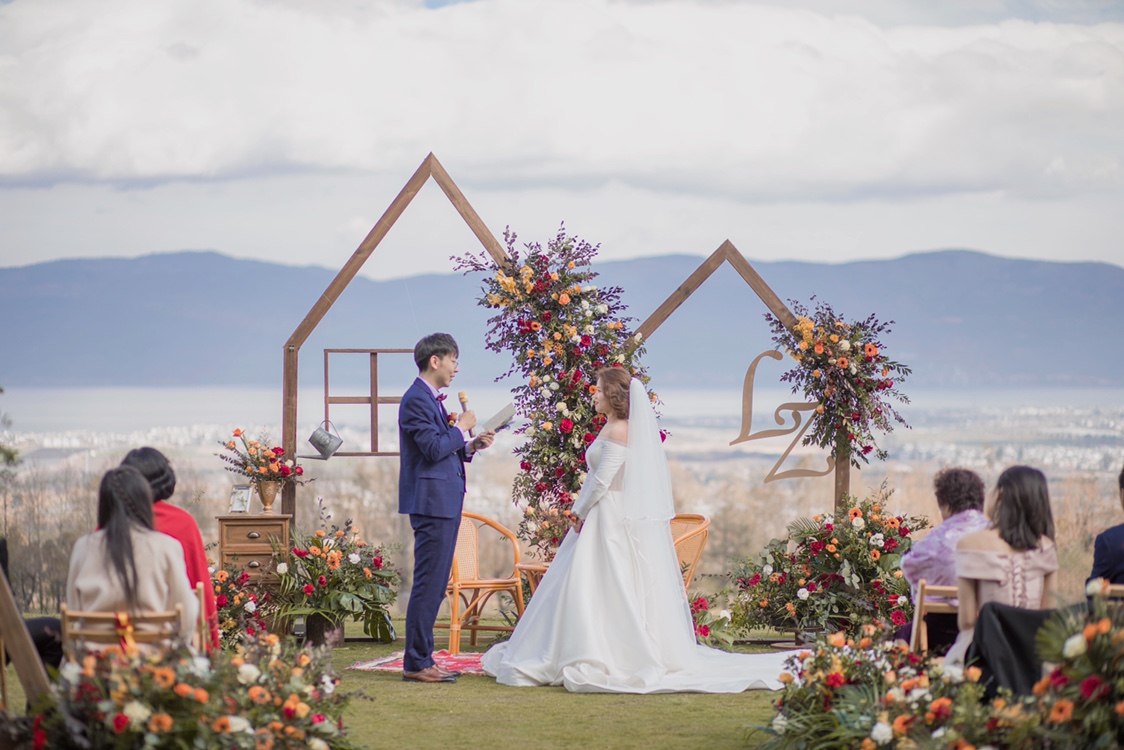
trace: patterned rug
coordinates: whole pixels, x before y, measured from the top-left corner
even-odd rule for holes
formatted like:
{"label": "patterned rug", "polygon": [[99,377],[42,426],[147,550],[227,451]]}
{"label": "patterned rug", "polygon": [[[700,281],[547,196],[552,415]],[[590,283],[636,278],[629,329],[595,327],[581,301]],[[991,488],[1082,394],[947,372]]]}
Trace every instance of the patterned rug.
{"label": "patterned rug", "polygon": [[[466,675],[485,675],[480,663],[482,653],[463,653],[453,656],[443,649],[433,653],[435,661],[441,666],[447,669],[458,671]],[[372,661],[355,663],[346,669],[364,671],[402,672],[404,652],[397,653]]]}

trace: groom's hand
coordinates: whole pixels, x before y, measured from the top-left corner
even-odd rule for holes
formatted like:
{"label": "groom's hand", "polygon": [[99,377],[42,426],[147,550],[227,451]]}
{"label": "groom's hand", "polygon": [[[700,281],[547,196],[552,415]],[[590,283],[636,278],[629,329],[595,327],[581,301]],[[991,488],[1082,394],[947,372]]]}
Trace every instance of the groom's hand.
{"label": "groom's hand", "polygon": [[496,433],[493,431],[489,431],[477,436],[473,441],[474,450],[482,450],[486,449],[492,445]]}
{"label": "groom's hand", "polygon": [[457,426],[466,432],[474,429],[477,423],[477,418],[475,412],[470,410],[460,414],[457,420]]}

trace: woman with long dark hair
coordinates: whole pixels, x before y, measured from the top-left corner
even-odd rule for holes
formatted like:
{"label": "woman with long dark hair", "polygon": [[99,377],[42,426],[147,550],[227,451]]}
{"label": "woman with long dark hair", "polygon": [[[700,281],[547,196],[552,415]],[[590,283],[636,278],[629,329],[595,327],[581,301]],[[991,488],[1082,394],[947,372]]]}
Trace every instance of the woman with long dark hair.
{"label": "woman with long dark hair", "polygon": [[98,530],[77,539],[71,554],[67,583],[67,607],[79,611],[136,613],[173,610],[177,604],[184,606],[180,632],[186,639],[191,635],[198,615],[197,599],[187,577],[182,546],[174,539],[153,529],[152,495],[149,483],[139,471],[129,466],[121,466],[110,470],[104,475],[99,488],[97,515]]}
{"label": "woman with long dark hair", "polygon": [[958,612],[959,636],[945,659],[951,663],[962,663],[970,646],[979,610],[986,603],[995,602],[1024,609],[1051,609],[1055,603],[1054,589],[1058,562],[1053,538],[1055,533],[1046,478],[1042,472],[1029,466],[1012,466],[999,476],[989,513],[992,527],[963,537],[957,545],[956,562],[959,603]]}
{"label": "woman with long dark hair", "polygon": [[155,529],[179,541],[183,549],[188,580],[193,588],[201,582],[204,587],[204,600],[209,627],[211,647],[219,647],[219,632],[215,596],[210,576],[204,545],[198,525],[192,515],[169,502],[176,488],[176,475],[169,461],[161,451],[151,447],[141,447],[130,451],[122,461],[122,466],[131,466],[139,471],[149,483],[153,494],[153,525]]}

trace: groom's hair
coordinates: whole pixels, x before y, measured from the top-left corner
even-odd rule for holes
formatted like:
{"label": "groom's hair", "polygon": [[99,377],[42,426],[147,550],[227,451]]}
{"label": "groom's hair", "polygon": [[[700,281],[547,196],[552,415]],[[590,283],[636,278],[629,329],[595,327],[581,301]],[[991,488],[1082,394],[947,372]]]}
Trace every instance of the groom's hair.
{"label": "groom's hair", "polygon": [[444,357],[448,355],[459,356],[459,349],[454,338],[450,334],[438,332],[428,335],[419,340],[414,348],[414,358],[420,373],[427,370],[432,356]]}

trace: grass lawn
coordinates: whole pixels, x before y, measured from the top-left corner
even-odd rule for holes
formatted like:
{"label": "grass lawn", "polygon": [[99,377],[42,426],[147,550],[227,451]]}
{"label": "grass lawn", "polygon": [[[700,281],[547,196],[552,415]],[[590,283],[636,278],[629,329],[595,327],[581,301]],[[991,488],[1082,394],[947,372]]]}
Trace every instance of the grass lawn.
{"label": "grass lawn", "polygon": [[[456,684],[431,685],[403,682],[400,674],[348,670],[349,665],[389,655],[403,648],[402,639],[394,644],[380,644],[367,641],[347,641],[332,652],[333,665],[343,680],[340,688],[348,693],[361,692],[349,705],[344,718],[350,737],[364,747],[413,749],[438,748],[564,748],[613,749],[636,748],[748,748],[756,744],[746,739],[747,728],[771,721],[773,692],[751,691],[734,695],[677,694],[646,696],[567,693],[563,688],[511,688],[497,685],[490,677],[462,676]],[[21,713],[25,701],[13,668],[8,666],[12,708]],[[361,635],[361,626],[348,623],[348,635]],[[465,637],[465,650],[486,650],[468,646]]]}

